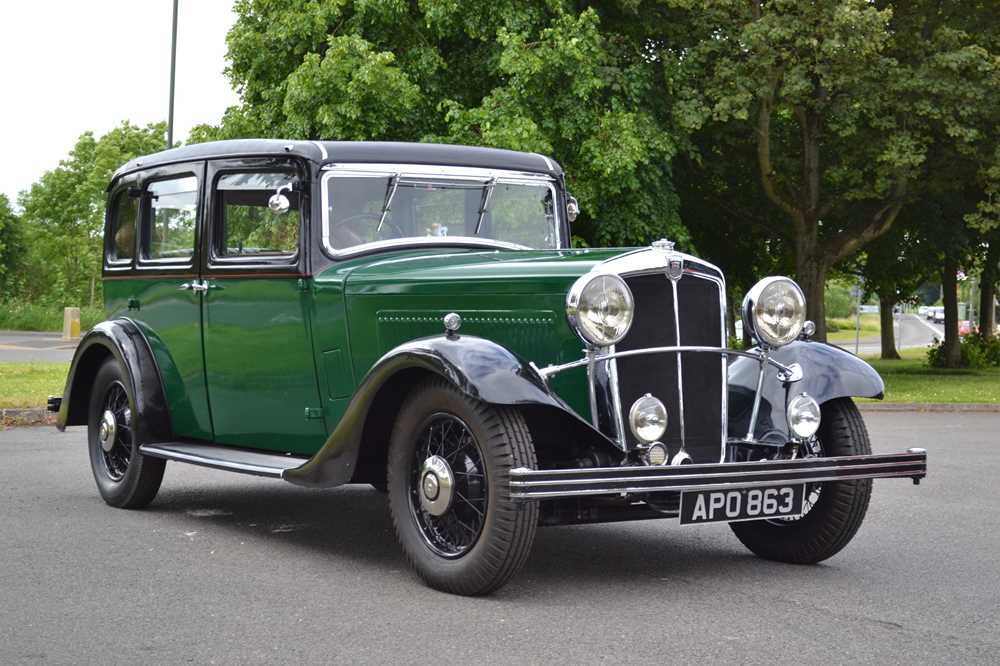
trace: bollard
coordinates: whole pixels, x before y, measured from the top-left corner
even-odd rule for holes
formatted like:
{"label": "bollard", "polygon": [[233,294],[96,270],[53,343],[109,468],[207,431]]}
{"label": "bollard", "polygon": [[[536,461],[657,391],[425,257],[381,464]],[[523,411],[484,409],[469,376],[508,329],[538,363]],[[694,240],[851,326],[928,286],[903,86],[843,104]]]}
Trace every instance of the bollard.
{"label": "bollard", "polygon": [[78,338],[81,330],[80,317],[80,307],[64,307],[63,340],[70,340]]}

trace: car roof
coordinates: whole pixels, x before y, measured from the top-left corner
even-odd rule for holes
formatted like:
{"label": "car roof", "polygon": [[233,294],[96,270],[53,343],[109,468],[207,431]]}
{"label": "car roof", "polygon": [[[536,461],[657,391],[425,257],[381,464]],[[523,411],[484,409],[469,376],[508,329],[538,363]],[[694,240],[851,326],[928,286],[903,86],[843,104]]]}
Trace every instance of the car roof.
{"label": "car roof", "polygon": [[317,141],[270,139],[238,139],[202,143],[179,147],[135,158],[124,165],[115,172],[114,177],[137,170],[194,160],[234,158],[238,157],[291,155],[308,159],[320,165],[336,163],[376,163],[433,164],[502,169],[543,173],[558,177],[563,173],[559,163],[541,154],[500,149],[446,144],[366,141]]}

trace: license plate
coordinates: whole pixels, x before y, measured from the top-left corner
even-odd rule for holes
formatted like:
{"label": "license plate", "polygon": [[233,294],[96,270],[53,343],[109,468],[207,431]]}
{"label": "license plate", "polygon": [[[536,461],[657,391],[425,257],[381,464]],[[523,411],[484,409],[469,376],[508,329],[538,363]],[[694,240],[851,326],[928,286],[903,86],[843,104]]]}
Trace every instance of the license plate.
{"label": "license plate", "polygon": [[680,524],[688,524],[715,522],[729,522],[801,515],[803,508],[804,484],[795,485],[727,490],[709,490],[685,492],[681,493],[680,512]]}

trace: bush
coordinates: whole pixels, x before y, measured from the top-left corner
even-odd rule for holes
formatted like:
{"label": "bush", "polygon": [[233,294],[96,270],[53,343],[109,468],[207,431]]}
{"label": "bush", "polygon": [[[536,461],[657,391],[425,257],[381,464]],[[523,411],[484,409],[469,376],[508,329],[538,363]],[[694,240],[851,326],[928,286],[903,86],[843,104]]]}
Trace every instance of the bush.
{"label": "bush", "polygon": [[[963,338],[960,344],[960,367],[975,369],[980,369],[991,366],[1000,368],[1000,340],[996,337],[984,337],[977,333],[972,333]],[[943,343],[936,338],[927,351],[927,364],[931,367],[945,368],[945,359],[943,351]]]}
{"label": "bush", "polygon": [[[60,307],[12,301],[0,302],[0,330],[43,331],[61,331],[63,324],[63,309]],[[105,313],[102,307],[81,307],[81,331],[89,330],[97,323],[105,319]]]}
{"label": "bush", "polygon": [[826,286],[824,299],[827,318],[844,318],[849,317],[854,313],[856,305],[855,299],[851,297],[850,288],[838,282],[830,281]]}

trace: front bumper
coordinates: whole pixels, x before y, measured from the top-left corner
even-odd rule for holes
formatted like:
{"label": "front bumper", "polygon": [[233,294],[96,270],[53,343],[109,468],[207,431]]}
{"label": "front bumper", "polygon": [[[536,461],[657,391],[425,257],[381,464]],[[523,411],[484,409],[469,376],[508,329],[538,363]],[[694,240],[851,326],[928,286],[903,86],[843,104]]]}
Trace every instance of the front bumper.
{"label": "front bumper", "polygon": [[523,500],[660,492],[677,492],[703,490],[725,490],[787,484],[881,478],[908,477],[917,483],[926,476],[926,450],[910,449],[905,453],[760,461],[752,462],[680,465],[676,466],[646,466],[537,470],[517,468],[510,471],[511,498]]}

